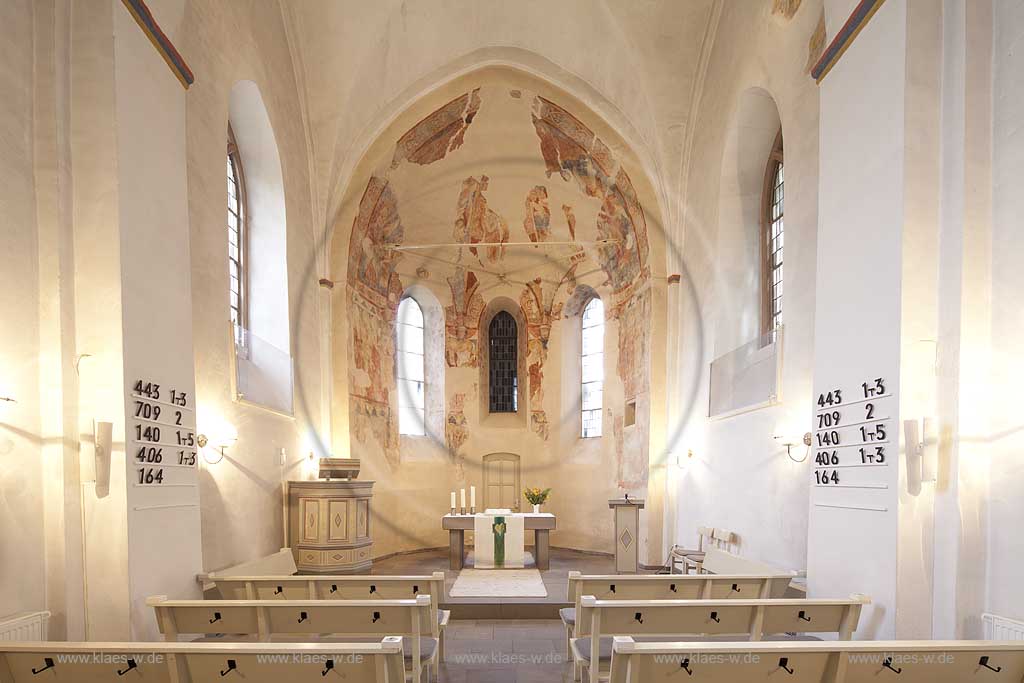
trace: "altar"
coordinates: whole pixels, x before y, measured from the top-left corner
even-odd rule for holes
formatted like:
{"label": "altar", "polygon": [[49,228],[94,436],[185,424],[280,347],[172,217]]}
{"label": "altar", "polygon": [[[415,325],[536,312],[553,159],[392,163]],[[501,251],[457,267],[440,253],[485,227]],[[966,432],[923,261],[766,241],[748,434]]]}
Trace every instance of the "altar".
{"label": "altar", "polygon": [[[549,569],[550,555],[550,531],[556,529],[556,517],[549,513],[515,513],[523,518],[524,531],[534,531],[534,553],[537,569],[544,570]],[[449,549],[450,569],[459,570],[464,569],[465,557],[465,532],[474,530],[477,516],[472,514],[460,515],[445,514],[442,519],[442,528],[449,531]]]}

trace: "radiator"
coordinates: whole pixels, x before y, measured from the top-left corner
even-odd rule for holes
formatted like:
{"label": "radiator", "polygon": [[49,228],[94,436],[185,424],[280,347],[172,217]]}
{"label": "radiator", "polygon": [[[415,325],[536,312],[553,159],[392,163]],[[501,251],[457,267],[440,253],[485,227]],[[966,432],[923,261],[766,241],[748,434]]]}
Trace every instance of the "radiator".
{"label": "radiator", "polygon": [[48,621],[51,614],[48,610],[37,612],[26,612],[15,614],[0,620],[0,641],[48,641]]}
{"label": "radiator", "polygon": [[1024,622],[1007,618],[992,614],[986,613],[982,616],[984,628],[984,638],[988,640],[1011,641],[1019,641],[1024,640]]}

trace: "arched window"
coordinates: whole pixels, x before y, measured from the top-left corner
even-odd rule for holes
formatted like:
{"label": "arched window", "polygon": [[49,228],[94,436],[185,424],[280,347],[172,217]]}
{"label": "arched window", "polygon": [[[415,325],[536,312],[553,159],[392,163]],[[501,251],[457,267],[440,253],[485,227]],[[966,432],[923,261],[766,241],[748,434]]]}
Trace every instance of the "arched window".
{"label": "arched window", "polygon": [[781,323],[783,287],[784,190],[783,140],[781,131],[779,131],[767,164],[763,197],[762,236],[763,273],[762,282],[762,332],[766,333],[775,330]]}
{"label": "arched window", "polygon": [[584,308],[582,319],[581,370],[582,386],[582,438],[602,436],[603,383],[604,377],[604,306],[600,298],[594,297]]}
{"label": "arched window", "polygon": [[401,300],[398,310],[396,335],[397,341],[397,382],[399,413],[399,434],[412,435],[420,436],[425,434],[425,384],[424,341],[424,318],[422,309],[414,298],[407,296]]}
{"label": "arched window", "polygon": [[513,316],[506,311],[501,311],[491,320],[488,332],[489,344],[489,404],[491,413],[513,413],[518,411],[518,360],[517,356],[518,338],[517,324]]}
{"label": "arched window", "polygon": [[245,345],[245,330],[248,325],[246,259],[247,234],[245,223],[247,217],[244,178],[240,157],[232,129],[229,124],[228,129],[227,160],[227,185],[228,189],[227,206],[229,286],[229,297],[230,317],[236,343],[240,348]]}

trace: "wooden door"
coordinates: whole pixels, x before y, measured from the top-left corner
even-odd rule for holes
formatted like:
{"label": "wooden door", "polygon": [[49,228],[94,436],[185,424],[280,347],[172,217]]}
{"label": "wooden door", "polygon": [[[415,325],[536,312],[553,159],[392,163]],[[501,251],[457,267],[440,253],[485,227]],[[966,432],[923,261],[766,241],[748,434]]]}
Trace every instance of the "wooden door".
{"label": "wooden door", "polygon": [[510,453],[493,453],[483,457],[483,509],[493,508],[520,510],[521,487],[520,482],[520,456]]}

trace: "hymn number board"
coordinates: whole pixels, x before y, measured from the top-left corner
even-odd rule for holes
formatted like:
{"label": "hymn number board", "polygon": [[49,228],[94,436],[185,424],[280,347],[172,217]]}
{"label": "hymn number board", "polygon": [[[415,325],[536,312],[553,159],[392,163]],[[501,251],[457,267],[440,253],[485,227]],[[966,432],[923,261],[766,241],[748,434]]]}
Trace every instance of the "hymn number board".
{"label": "hymn number board", "polygon": [[856,488],[886,488],[886,475],[879,469],[888,467],[898,452],[898,436],[895,432],[895,400],[885,378],[877,377],[866,380],[856,387],[833,388],[819,394],[816,401],[812,447],[814,455],[814,484],[819,487]]}
{"label": "hymn number board", "polygon": [[139,379],[133,385],[130,394],[130,412],[128,424],[129,454],[133,462],[135,477],[131,484],[144,487],[195,486],[195,477],[191,475],[198,465],[198,447],[196,440],[193,399],[188,393],[153,382]]}

